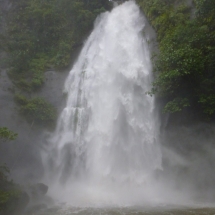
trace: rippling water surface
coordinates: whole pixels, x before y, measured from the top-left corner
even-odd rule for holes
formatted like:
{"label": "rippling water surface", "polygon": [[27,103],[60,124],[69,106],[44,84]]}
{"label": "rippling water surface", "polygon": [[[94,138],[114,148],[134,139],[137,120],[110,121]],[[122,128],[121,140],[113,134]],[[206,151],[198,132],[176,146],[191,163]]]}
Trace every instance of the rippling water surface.
{"label": "rippling water surface", "polygon": [[62,208],[58,207],[49,209],[38,214],[41,215],[93,215],[215,215],[215,208],[213,207],[200,207],[202,208],[197,207],[193,208],[193,207],[178,207],[158,206],[160,207],[156,207],[134,208],[74,208],[66,207]]}

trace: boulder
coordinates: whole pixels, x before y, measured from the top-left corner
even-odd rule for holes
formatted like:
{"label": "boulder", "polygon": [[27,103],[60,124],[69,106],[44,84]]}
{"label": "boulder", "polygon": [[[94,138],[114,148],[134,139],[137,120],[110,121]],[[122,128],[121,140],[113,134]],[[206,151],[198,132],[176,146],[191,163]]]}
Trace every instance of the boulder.
{"label": "boulder", "polygon": [[48,191],[48,186],[42,183],[38,183],[33,185],[30,187],[30,195],[33,197],[31,198],[36,198],[44,196]]}

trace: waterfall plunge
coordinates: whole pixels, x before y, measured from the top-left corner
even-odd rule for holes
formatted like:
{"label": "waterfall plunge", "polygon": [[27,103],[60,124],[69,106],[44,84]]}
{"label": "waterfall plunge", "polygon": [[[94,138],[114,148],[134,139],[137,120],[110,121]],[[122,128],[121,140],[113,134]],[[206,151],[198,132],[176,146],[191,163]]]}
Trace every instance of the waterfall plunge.
{"label": "waterfall plunge", "polygon": [[158,125],[154,112],[154,98],[145,93],[151,89],[151,64],[147,41],[142,34],[146,21],[133,0],[117,6],[110,12],[106,12],[97,18],[94,29],[85,44],[76,63],[70,72],[65,84],[65,90],[68,95],[67,103],[59,118],[57,128],[50,141],[51,148],[49,152],[49,164],[47,172],[50,180],[54,180],[52,190],[61,200],[65,200],[76,206],[101,205],[132,205],[149,199],[152,194],[152,175],[155,170],[161,168],[161,155],[158,142]]}

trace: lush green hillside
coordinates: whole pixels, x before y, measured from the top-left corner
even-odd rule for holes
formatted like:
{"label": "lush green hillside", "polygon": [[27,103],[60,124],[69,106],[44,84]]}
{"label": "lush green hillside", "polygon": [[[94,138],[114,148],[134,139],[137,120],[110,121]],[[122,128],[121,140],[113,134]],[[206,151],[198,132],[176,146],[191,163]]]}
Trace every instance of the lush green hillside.
{"label": "lush green hillside", "polygon": [[210,119],[215,117],[215,0],[195,0],[192,6],[187,6],[186,1],[166,0],[137,0],[137,1],[145,13],[152,25],[156,30],[159,47],[160,52],[156,56],[154,61],[155,63],[154,69],[156,78],[153,85],[152,92],[157,94],[164,102],[164,111],[172,113],[180,112],[186,109],[189,112],[199,116],[203,119]]}
{"label": "lush green hillside", "polygon": [[[44,83],[44,72],[48,69],[55,69],[60,70],[68,66],[71,61],[71,55],[76,48],[81,45],[83,41],[92,29],[94,20],[98,14],[109,9],[111,4],[106,0],[45,0],[41,1],[35,0],[10,0],[12,4],[11,8],[5,16],[6,23],[6,31],[0,35],[0,49],[6,51],[7,56],[4,60],[8,69],[8,73],[13,82],[16,87],[16,95],[15,100],[20,108],[20,113],[32,124],[36,123],[39,124],[50,125],[50,122],[55,122],[56,114],[54,108],[43,99],[38,98],[32,99],[32,94],[42,87]],[[25,97],[22,96],[24,93]]]}
{"label": "lush green hillside", "polygon": [[20,89],[30,92],[40,88],[44,81],[44,71],[49,68],[62,68],[69,65],[73,49],[83,41],[83,39],[89,32],[92,28],[93,22],[99,13],[106,10],[108,6],[105,0],[95,0],[91,1],[83,0],[60,0],[45,0],[41,1],[33,0],[13,0],[13,8],[8,12],[7,21],[7,31],[3,38],[4,49],[9,53],[8,65],[10,68],[10,75]]}

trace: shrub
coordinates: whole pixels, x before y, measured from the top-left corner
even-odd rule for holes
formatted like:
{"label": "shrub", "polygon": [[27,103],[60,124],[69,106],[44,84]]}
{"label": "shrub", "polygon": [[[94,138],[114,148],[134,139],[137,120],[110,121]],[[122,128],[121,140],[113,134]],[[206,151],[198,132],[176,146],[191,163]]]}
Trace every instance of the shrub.
{"label": "shrub", "polygon": [[44,71],[48,68],[61,68],[69,66],[71,54],[76,44],[80,44],[80,43],[93,27],[93,21],[98,14],[108,8],[110,3],[105,0],[93,0],[89,1],[83,0],[45,0],[41,1],[29,0],[20,0],[14,2],[14,6],[9,12],[7,18],[7,30],[5,35],[0,38],[6,49],[9,55],[8,64],[10,68],[10,76],[21,90],[30,92],[39,89],[42,85],[44,81]]}
{"label": "shrub", "polygon": [[19,94],[15,96],[15,100],[20,106],[20,111],[22,115],[26,118],[29,123],[34,124],[34,123],[46,126],[54,125],[53,124],[55,121],[57,116],[55,108],[49,103],[44,99],[39,97],[31,99],[28,100],[25,96]]}
{"label": "shrub", "polygon": [[154,63],[155,81],[154,81],[151,93],[156,93],[158,97],[162,98],[164,102],[164,111],[172,113],[182,111],[185,107],[193,113],[206,119],[209,117],[215,117],[215,87],[214,89],[215,81],[215,60],[215,6],[215,1],[211,0],[205,1],[199,0],[195,0],[196,8],[195,16],[190,12],[194,9],[186,6],[185,1],[180,1],[175,0],[171,1],[167,0],[138,0],[138,2],[145,12],[156,31],[159,44],[159,52],[156,57]]}
{"label": "shrub", "polygon": [[0,127],[0,140],[6,141],[7,140],[12,140],[16,139],[17,135],[18,134],[14,132],[9,130],[7,127]]}

